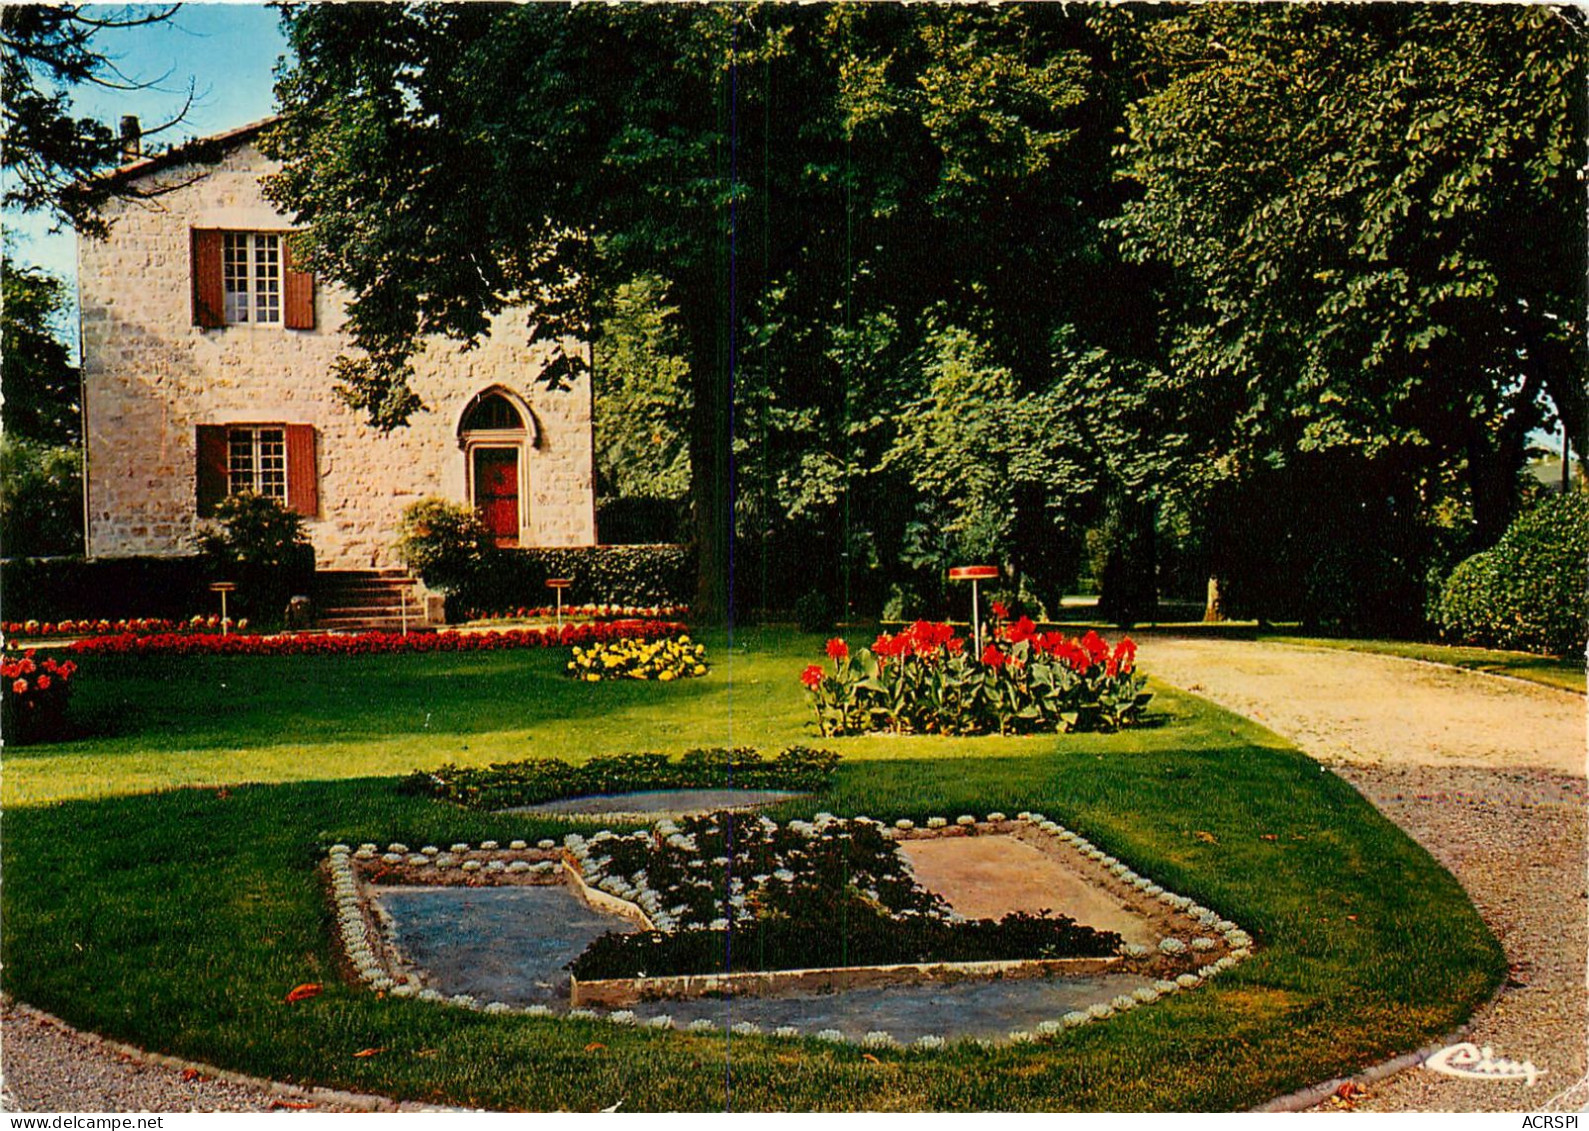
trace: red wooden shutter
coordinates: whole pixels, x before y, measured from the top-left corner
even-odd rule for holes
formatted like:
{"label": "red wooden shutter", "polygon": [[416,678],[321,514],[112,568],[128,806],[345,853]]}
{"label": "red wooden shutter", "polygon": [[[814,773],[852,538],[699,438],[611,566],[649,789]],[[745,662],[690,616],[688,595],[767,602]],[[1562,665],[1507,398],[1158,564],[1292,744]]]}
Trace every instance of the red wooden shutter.
{"label": "red wooden shutter", "polygon": [[228,439],[226,426],[198,425],[196,431],[196,496],[198,517],[209,517],[228,492]]}
{"label": "red wooden shutter", "polygon": [[191,235],[191,255],[193,324],[206,328],[217,328],[224,326],[223,249],[223,233],[219,230],[193,229]]}
{"label": "red wooden shutter", "polygon": [[284,327],[292,329],[313,329],[315,324],[314,297],[314,281],[311,273],[294,270],[290,241],[284,236],[283,241],[284,269]]}
{"label": "red wooden shutter", "polygon": [[287,424],[286,430],[287,478],[287,501],[289,509],[306,517],[313,518],[318,516],[318,478],[315,445],[316,439],[314,426],[302,424]]}

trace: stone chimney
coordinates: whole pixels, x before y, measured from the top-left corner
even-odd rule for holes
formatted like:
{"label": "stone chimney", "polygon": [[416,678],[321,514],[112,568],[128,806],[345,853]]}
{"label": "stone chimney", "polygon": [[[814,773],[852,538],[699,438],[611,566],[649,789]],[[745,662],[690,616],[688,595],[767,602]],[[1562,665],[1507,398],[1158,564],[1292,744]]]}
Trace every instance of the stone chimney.
{"label": "stone chimney", "polygon": [[138,117],[134,115],[124,115],[120,121],[121,156],[124,163],[138,160],[142,156],[141,141],[141,127]]}

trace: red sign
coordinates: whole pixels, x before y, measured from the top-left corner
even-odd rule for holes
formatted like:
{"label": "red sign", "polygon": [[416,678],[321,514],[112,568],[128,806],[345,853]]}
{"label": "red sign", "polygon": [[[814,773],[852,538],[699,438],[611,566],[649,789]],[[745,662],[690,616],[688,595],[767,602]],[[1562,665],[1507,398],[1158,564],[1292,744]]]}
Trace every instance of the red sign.
{"label": "red sign", "polygon": [[949,579],[953,581],[997,579],[1001,574],[998,566],[962,566],[949,569],[948,574]]}

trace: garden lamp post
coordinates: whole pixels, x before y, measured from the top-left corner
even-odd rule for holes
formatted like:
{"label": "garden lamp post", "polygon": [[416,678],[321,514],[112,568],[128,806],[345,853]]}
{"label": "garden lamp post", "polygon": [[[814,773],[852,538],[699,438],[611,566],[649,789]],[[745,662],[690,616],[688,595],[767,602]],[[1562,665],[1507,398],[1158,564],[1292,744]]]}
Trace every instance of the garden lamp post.
{"label": "garden lamp post", "polygon": [[972,586],[972,617],[974,654],[980,657],[981,653],[978,584],[979,580],[996,580],[1000,574],[998,566],[963,566],[949,568],[948,577],[950,581],[970,581]]}
{"label": "garden lamp post", "polygon": [[563,591],[571,586],[571,579],[563,578],[551,578],[546,581],[546,586],[554,590],[556,597],[556,612],[557,626],[560,632],[562,626],[561,611]]}
{"label": "garden lamp post", "polygon": [[235,584],[228,582],[216,582],[209,585],[210,591],[219,593],[221,610],[221,627],[223,636],[229,633],[229,620],[227,614],[227,594],[235,590]]}

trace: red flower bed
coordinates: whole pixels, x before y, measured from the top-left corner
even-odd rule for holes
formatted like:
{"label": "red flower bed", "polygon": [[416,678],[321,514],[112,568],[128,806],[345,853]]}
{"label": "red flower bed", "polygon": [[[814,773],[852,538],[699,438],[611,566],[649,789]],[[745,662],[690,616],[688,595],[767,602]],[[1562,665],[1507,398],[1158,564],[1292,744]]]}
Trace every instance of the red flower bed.
{"label": "red flower bed", "polygon": [[[6,637],[66,637],[70,636],[147,635],[198,632],[216,632],[222,627],[219,615],[193,616],[187,620],[174,620],[159,618],[122,618],[114,620],[99,618],[65,619],[55,622],[33,620],[0,622],[0,631]],[[232,622],[232,632],[248,631],[248,620],[240,619]]]}
{"label": "red flower bed", "polygon": [[996,602],[985,648],[975,657],[950,625],[919,620],[896,634],[883,634],[852,657],[848,643],[836,638],[827,642],[826,653],[835,665],[831,675],[822,664],[810,664],[800,673],[824,736],[883,730],[910,733],[975,734],[1044,731],[1110,730],[1136,722],[1150,697],[1144,690],[1145,680],[1136,670],[1136,644],[1127,636],[1112,647],[1092,630],[1076,640],[1057,631],[1043,632],[1026,616],[1010,623],[1006,609]]}
{"label": "red flower bed", "polygon": [[77,666],[71,661],[58,661],[52,658],[38,659],[35,651],[29,650],[20,656],[0,662],[0,726],[8,743],[24,744],[59,737],[63,730],[66,705]]}
{"label": "red flower bed", "polygon": [[139,636],[127,634],[81,640],[68,647],[74,653],[98,655],[361,655],[404,652],[463,652],[577,645],[633,638],[652,639],[686,632],[686,626],[675,622],[627,620],[592,624],[572,624],[557,628],[508,630],[499,632],[462,633],[453,631],[404,634],[376,632],[342,635],[316,634],[291,634],[252,636],[180,633]]}
{"label": "red flower bed", "polygon": [[[608,604],[584,604],[576,605],[564,603],[560,613],[566,617],[640,619],[683,618],[689,615],[688,606],[631,606]],[[473,610],[468,616],[474,620],[488,620],[550,618],[559,614],[556,605],[550,604],[536,607],[525,606],[489,611]]]}

